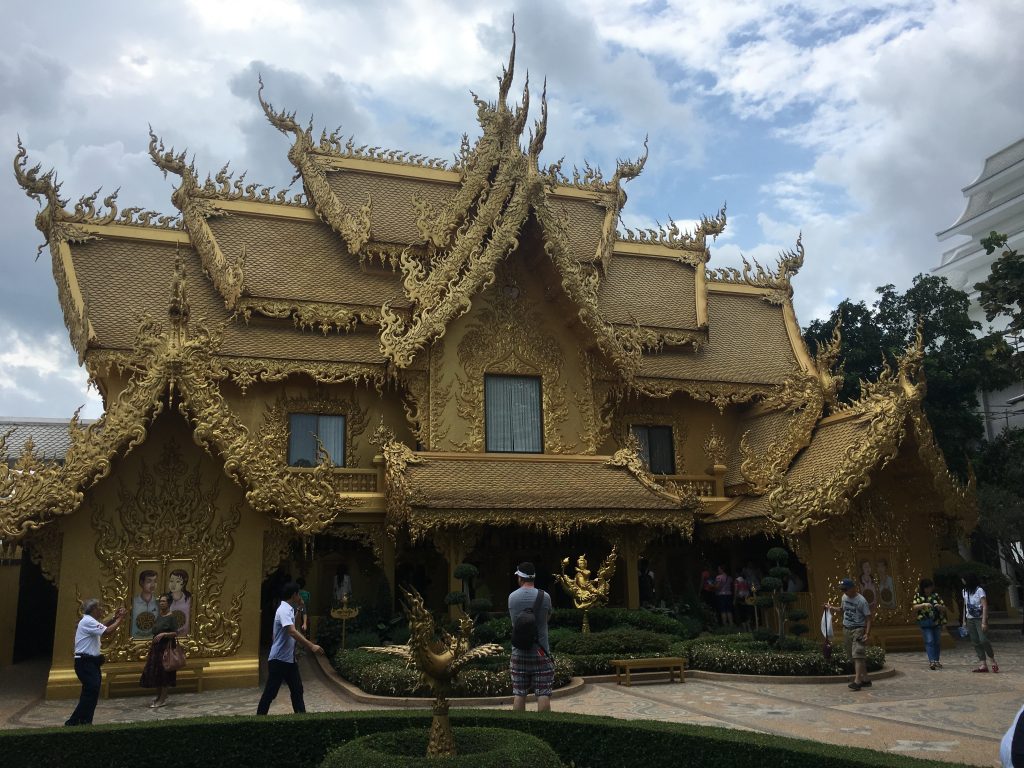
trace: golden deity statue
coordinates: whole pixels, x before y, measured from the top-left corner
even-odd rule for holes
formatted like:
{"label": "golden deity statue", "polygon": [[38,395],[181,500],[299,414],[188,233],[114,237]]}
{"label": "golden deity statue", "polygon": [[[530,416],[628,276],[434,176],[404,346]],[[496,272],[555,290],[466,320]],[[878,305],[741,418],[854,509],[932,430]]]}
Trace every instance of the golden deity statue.
{"label": "golden deity statue", "polygon": [[447,699],[455,679],[464,666],[472,661],[503,653],[502,645],[491,643],[470,648],[470,639],[474,626],[473,620],[464,614],[459,620],[459,633],[453,636],[435,625],[432,615],[425,609],[422,598],[415,588],[401,588],[404,597],[403,608],[409,622],[410,638],[407,645],[371,647],[364,650],[400,656],[419,671],[422,680],[435,694],[432,725],[426,754],[433,757],[456,755],[455,746],[448,713],[449,705]]}
{"label": "golden deity statue", "polygon": [[614,546],[599,568],[596,577],[592,579],[586,556],[582,554],[578,557],[575,576],[571,577],[565,572],[571,560],[568,556],[561,561],[561,574],[553,574],[556,580],[572,598],[576,608],[584,611],[583,618],[582,633],[590,633],[588,614],[589,609],[607,603],[611,578],[614,574],[617,556],[617,547]]}

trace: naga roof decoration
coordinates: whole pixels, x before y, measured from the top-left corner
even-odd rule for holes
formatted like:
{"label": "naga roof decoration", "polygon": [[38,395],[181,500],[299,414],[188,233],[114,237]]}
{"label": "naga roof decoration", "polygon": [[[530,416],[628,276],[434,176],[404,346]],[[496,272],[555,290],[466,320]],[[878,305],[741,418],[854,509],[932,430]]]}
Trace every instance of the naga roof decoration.
{"label": "naga roof decoration", "polygon": [[921,404],[926,389],[922,376],[923,345],[919,329],[915,340],[898,361],[896,370],[887,365],[876,382],[862,382],[861,395],[857,401],[838,410],[833,422],[820,425],[813,441],[830,439],[828,433],[837,430],[850,431],[850,436],[838,437],[829,461],[819,465],[811,447],[797,461],[786,477],[767,494],[770,519],[785,533],[794,535],[828,519],[847,512],[853,499],[870,484],[870,472],[883,468],[896,456],[910,426],[913,430],[922,463],[932,476],[933,485],[942,498],[946,515],[951,518],[961,518],[967,526],[976,515],[976,505],[970,486],[964,487],[950,473],[935,442]]}
{"label": "naga roof decoration", "polygon": [[70,425],[71,444],[63,465],[39,461],[28,444],[13,469],[0,465],[0,538],[18,539],[64,515],[72,514],[83,500],[85,490],[109,474],[114,456],[126,454],[146,440],[148,427],[169,403],[191,423],[195,442],[223,462],[225,473],[241,485],[251,506],[304,535],[319,532],[336,520],[337,516],[353,506],[352,500],[339,492],[332,478],[332,468],[326,454],[312,471],[290,472],[273,447],[280,444],[280,420],[268,419],[253,436],[227,406],[219,390],[214,354],[218,343],[217,335],[204,326],[191,323],[183,266],[178,260],[166,326],[146,317],[138,328],[134,358],[138,362],[129,382],[99,420],[83,428],[75,416]]}
{"label": "naga roof decoration", "polygon": [[770,303],[780,305],[791,301],[793,294],[791,282],[803,264],[805,255],[801,232],[796,242],[795,249],[781,252],[775,273],[754,260],[751,264],[744,256],[742,271],[732,267],[722,267],[708,271],[708,280],[729,283],[737,283],[770,290],[763,298]]}
{"label": "naga roof decoration", "polygon": [[676,222],[670,218],[667,228],[659,223],[657,229],[645,228],[634,230],[624,226],[624,231],[617,233],[618,239],[623,242],[662,246],[676,250],[690,252],[697,255],[679,255],[680,259],[693,266],[704,266],[710,257],[707,241],[709,235],[713,240],[724,231],[727,221],[725,203],[714,217],[704,215],[692,233],[680,228]]}

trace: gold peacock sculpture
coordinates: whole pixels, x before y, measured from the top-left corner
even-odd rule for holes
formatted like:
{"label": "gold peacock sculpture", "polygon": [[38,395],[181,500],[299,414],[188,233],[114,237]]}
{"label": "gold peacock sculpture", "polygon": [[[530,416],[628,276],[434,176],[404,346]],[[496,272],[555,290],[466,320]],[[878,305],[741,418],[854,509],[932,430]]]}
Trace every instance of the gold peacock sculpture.
{"label": "gold peacock sculpture", "polygon": [[433,718],[427,752],[428,756],[455,755],[455,747],[448,714],[449,706],[448,699],[454,680],[462,669],[472,661],[504,653],[502,645],[491,643],[470,647],[470,639],[475,624],[469,616],[459,618],[459,631],[455,636],[437,626],[431,613],[425,609],[422,597],[415,588],[401,588],[403,596],[403,609],[409,622],[410,636],[408,644],[365,648],[364,650],[398,656],[419,671],[421,680],[434,692]]}

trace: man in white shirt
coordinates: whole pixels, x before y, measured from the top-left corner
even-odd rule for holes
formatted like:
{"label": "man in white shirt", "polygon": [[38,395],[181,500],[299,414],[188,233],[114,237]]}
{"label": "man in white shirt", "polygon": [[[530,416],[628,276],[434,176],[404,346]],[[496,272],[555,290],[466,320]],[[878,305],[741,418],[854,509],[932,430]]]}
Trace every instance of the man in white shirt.
{"label": "man in white shirt", "polygon": [[298,583],[290,582],[283,587],[282,600],[276,612],[273,625],[273,640],[268,660],[268,678],[257,709],[257,715],[266,715],[271,704],[278,694],[282,682],[286,682],[289,688],[293,711],[299,713],[306,712],[303,697],[303,688],[297,663],[295,661],[295,645],[297,641],[315,654],[324,654],[323,649],[304,637],[295,627],[295,611],[302,603]]}
{"label": "man in white shirt", "polygon": [[111,618],[104,622],[100,621],[103,608],[98,599],[90,598],[82,603],[83,615],[76,629],[74,649],[74,666],[76,674],[83,685],[78,705],[70,717],[65,723],[66,726],[91,725],[98,700],[102,679],[100,667],[104,661],[101,652],[101,637],[117,629],[127,612],[124,607],[119,607]]}

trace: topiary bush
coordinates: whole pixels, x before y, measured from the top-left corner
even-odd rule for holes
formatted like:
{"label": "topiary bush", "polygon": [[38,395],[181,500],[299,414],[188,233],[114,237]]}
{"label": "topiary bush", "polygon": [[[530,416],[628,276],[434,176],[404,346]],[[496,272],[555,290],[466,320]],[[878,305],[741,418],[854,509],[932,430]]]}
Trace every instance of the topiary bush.
{"label": "topiary bush", "polygon": [[507,616],[500,618],[493,618],[483,623],[478,623],[474,629],[473,636],[474,642],[478,644],[493,643],[505,644],[511,642],[511,634],[512,626],[511,619]]}
{"label": "topiary bush", "polygon": [[403,768],[420,766],[434,768],[560,768],[561,763],[557,754],[545,741],[529,734],[492,727],[453,728],[457,755],[450,757],[426,757],[428,734],[424,729],[410,729],[372,734],[355,739],[330,752],[320,764],[321,768]]}

